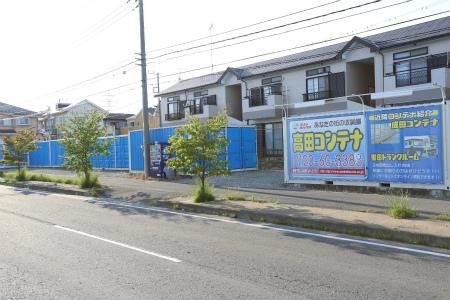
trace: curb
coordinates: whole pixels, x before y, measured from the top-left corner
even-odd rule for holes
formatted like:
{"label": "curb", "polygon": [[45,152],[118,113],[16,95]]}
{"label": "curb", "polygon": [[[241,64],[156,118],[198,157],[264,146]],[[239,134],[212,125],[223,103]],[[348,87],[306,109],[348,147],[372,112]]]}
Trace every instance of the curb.
{"label": "curb", "polygon": [[396,230],[376,225],[362,225],[343,221],[339,222],[322,219],[318,219],[311,217],[295,217],[273,213],[261,213],[246,209],[217,208],[207,204],[184,203],[175,201],[165,200],[166,201],[157,200],[151,202],[151,204],[160,207],[168,208],[174,210],[182,210],[187,212],[191,212],[215,215],[266,223],[271,223],[276,225],[297,227],[302,228],[336,233],[362,237],[420,245],[450,249],[450,238],[428,234],[415,233],[406,231]]}
{"label": "curb", "polygon": [[[168,200],[151,200],[148,203],[154,206],[176,210],[222,216],[233,218],[258,222],[269,223],[282,226],[288,226],[336,233],[367,238],[371,238],[427,246],[450,249],[450,237],[446,237],[396,230],[376,225],[365,225],[352,223],[343,221],[339,222],[311,217],[294,217],[275,213],[267,212],[262,213],[247,209],[235,209],[231,208],[215,207],[210,204],[186,203]],[[48,192],[92,197],[91,191],[67,189],[57,186],[43,185],[28,183],[10,183],[0,182],[0,184],[10,186]]]}

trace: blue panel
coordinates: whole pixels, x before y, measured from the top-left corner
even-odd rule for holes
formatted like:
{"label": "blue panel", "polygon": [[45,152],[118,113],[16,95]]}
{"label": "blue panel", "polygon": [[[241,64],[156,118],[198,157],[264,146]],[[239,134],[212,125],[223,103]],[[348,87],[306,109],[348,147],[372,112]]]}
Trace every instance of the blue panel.
{"label": "blue panel", "polygon": [[141,131],[133,131],[129,133],[130,141],[130,171],[133,172],[140,172],[144,171],[144,166],[143,147],[143,132]]}
{"label": "blue panel", "polygon": [[160,143],[168,143],[169,138],[175,134],[176,128],[177,127],[166,127],[164,128],[159,128],[151,129],[150,132],[150,142],[153,143],[156,141]]}
{"label": "blue panel", "polygon": [[242,169],[242,164],[241,141],[241,128],[235,127],[228,127],[227,130],[227,135],[229,143],[228,146],[228,165],[230,170],[233,170]]}
{"label": "blue panel", "polygon": [[36,143],[36,147],[37,146],[35,150],[29,153],[29,166],[49,166],[49,158],[50,160],[49,153],[49,148],[50,142],[48,141],[41,141]]}
{"label": "blue panel", "polygon": [[242,130],[242,143],[243,155],[242,159],[243,161],[242,165],[243,164],[242,168],[256,168],[257,166],[257,160],[256,127],[243,127]]}
{"label": "blue panel", "polygon": [[60,167],[63,165],[64,161],[64,156],[65,152],[63,147],[61,145],[57,140],[52,140],[51,142],[50,140],[50,145],[51,159],[50,166],[56,167]]}
{"label": "blue panel", "polygon": [[129,167],[129,163],[128,142],[128,136],[121,136],[116,138],[116,168],[123,169],[128,169]]}

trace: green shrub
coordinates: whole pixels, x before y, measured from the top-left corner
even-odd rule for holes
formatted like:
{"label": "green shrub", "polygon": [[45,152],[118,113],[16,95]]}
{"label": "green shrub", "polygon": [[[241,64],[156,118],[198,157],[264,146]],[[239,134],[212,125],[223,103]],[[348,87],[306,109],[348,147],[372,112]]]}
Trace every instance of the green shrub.
{"label": "green shrub", "polygon": [[82,176],[80,179],[80,187],[84,189],[89,188],[97,188],[101,187],[101,184],[99,182],[99,174],[95,173],[88,173],[88,175],[86,176]]}
{"label": "green shrub", "polygon": [[27,179],[27,169],[25,168],[20,168],[17,173],[16,176],[16,180],[19,181],[26,181]]}
{"label": "green shrub", "polygon": [[389,200],[389,205],[387,210],[387,214],[392,217],[397,218],[403,219],[406,218],[413,218],[418,216],[416,215],[418,215],[416,210],[410,206],[408,195],[407,193],[403,193],[399,196],[392,196]]}
{"label": "green shrub", "polygon": [[201,182],[197,181],[194,192],[194,202],[196,203],[200,203],[204,202],[213,201],[215,198],[213,194],[213,190],[211,185],[207,182],[202,186]]}
{"label": "green shrub", "polygon": [[440,214],[435,217],[435,219],[442,221],[446,221],[450,222],[450,214],[446,213],[448,214],[442,213],[444,214]]}

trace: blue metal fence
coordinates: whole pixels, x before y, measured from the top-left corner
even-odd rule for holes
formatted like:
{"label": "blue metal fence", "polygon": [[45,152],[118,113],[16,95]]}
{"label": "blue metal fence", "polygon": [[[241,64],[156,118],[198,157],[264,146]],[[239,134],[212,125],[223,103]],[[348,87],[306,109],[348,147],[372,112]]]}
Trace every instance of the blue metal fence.
{"label": "blue metal fence", "polygon": [[[97,156],[92,158],[93,168],[100,169],[113,169],[128,170],[133,173],[139,173],[144,171],[143,140],[143,135],[142,130],[128,132],[130,133],[125,136],[109,137],[99,139],[99,143],[106,139],[111,140],[111,145],[109,149],[110,154],[107,156]],[[255,169],[257,166],[256,153],[256,127],[227,127],[224,131],[229,140],[229,145],[227,151],[227,157],[230,170],[249,169]],[[29,154],[29,166],[34,167],[58,167],[62,166],[64,159],[64,148],[55,140],[50,141],[40,141],[36,150]],[[165,128],[150,129],[150,143],[167,143],[170,137],[175,133],[176,127],[169,127]]]}

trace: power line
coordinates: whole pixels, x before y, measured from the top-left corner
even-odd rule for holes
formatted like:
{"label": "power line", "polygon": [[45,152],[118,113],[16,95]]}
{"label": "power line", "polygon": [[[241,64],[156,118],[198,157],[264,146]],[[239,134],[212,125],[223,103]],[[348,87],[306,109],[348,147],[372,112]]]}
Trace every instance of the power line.
{"label": "power line", "polygon": [[86,30],[84,33],[80,34],[77,40],[79,40],[79,46],[83,41],[87,41],[92,38],[96,35],[104,31],[112,26],[124,18],[132,12],[137,8],[137,6],[131,9],[128,5],[127,3],[122,4],[117,8],[103,18],[98,22]]}
{"label": "power line", "polygon": [[173,57],[166,58],[163,62],[197,54],[208,52],[212,50],[216,50],[226,48],[251,42],[258,40],[280,35],[300,30],[317,26],[336,21],[339,21],[351,17],[368,13],[395,6],[407,3],[414,0],[407,0],[401,2],[392,4],[377,8],[368,10],[363,12],[360,12],[337,18],[320,22],[313,24],[281,32],[275,33],[268,35],[234,43],[221,46],[210,49],[202,50],[181,55]]}
{"label": "power line", "polygon": [[[227,65],[234,63],[248,60],[260,57],[279,53],[298,49],[310,46],[329,42],[348,37],[354,35],[352,34],[350,35],[346,35],[330,39],[285,49],[273,51],[261,54],[251,56],[218,64],[218,66]],[[240,68],[255,69],[293,62],[307,59],[316,57],[327,56],[332,54],[336,54],[340,51],[332,51],[293,59],[289,61],[285,61],[273,62],[265,64],[259,64],[255,66],[242,67]],[[433,14],[395,23],[393,24],[382,26],[376,28],[360,31],[355,34],[359,34],[377,30],[406,23],[416,21],[421,19],[430,17],[450,12],[450,10],[449,10]],[[415,37],[419,37],[430,33],[434,33],[450,29],[450,27],[446,27],[439,30],[431,30],[425,33],[419,34],[415,34],[395,39],[387,40],[385,41],[389,42],[407,40]],[[210,68],[210,66],[203,67],[197,68],[160,76],[161,78],[173,76],[182,74],[206,69]]]}
{"label": "power line", "polygon": [[154,60],[166,56],[173,54],[191,50],[211,45],[212,44],[216,44],[249,36],[269,31],[282,28],[293,25],[324,17],[351,10],[369,5],[382,1],[384,0],[375,0],[370,2],[361,4],[355,6],[349,7],[328,13],[296,21],[260,30],[248,33],[217,41],[210,43],[203,44],[182,49],[177,50],[166,53],[148,58]]}
{"label": "power line", "polygon": [[173,48],[177,46],[180,46],[195,42],[202,40],[211,38],[240,30],[248,28],[280,19],[287,17],[305,12],[327,6],[341,1],[343,0],[336,0],[323,4],[319,5],[309,8],[301,10],[295,12],[265,20],[244,26],[236,28],[222,32],[211,35],[206,36],[192,40],[184,42],[177,44],[170,45],[165,47],[151,50],[151,52],[155,52],[168,49]]}

